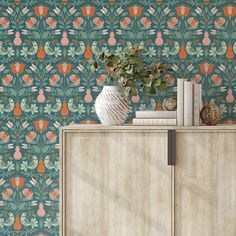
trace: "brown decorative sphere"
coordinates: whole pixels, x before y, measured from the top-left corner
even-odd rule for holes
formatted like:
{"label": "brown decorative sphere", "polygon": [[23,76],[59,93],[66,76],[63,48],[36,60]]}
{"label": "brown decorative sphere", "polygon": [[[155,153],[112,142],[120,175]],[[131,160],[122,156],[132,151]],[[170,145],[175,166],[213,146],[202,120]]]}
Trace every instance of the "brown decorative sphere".
{"label": "brown decorative sphere", "polygon": [[200,113],[200,117],[203,123],[203,124],[210,125],[215,125],[220,121],[221,117],[222,114],[220,109],[217,105],[213,104],[208,104],[204,105]]}
{"label": "brown decorative sphere", "polygon": [[175,97],[167,97],[169,98],[165,98],[162,103],[162,106],[163,110],[171,111],[175,111],[177,108],[177,101]]}

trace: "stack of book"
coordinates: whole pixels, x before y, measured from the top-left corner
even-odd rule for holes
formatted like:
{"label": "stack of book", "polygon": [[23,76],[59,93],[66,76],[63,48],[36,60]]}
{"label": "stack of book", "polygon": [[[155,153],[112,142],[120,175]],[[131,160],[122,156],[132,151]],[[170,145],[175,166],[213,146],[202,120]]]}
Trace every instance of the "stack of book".
{"label": "stack of book", "polygon": [[201,84],[194,84],[190,81],[188,81],[185,79],[178,79],[177,82],[177,125],[180,126],[199,126],[200,124],[200,112],[202,108],[202,88]]}
{"label": "stack of book", "polygon": [[198,126],[201,124],[200,119],[200,112],[202,108],[202,88],[201,84],[195,84],[185,79],[177,79],[177,111],[136,111],[136,116],[133,120],[133,125],[166,125],[171,126],[169,125],[188,126]]}
{"label": "stack of book", "polygon": [[136,118],[133,119],[133,125],[173,125],[177,125],[177,115],[176,111],[136,111]]}

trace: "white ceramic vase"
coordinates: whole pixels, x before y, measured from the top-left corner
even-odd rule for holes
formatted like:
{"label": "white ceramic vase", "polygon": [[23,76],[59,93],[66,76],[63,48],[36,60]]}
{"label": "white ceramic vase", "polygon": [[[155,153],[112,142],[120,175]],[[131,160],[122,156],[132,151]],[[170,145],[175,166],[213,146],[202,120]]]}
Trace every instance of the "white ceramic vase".
{"label": "white ceramic vase", "polygon": [[103,125],[123,125],[131,109],[130,108],[130,104],[128,99],[120,90],[118,86],[104,86],[101,93],[98,96],[95,102],[95,109],[98,117]]}

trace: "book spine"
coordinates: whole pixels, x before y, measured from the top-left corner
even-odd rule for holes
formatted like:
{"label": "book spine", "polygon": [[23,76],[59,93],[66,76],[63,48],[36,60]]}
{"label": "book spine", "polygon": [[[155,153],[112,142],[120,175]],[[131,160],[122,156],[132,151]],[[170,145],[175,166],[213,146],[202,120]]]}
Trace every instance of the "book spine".
{"label": "book spine", "polygon": [[191,81],[185,81],[184,84],[184,126],[192,126],[193,124],[193,85]]}
{"label": "book spine", "polygon": [[136,118],[141,119],[176,119],[176,111],[136,111]]}
{"label": "book spine", "polygon": [[177,124],[176,119],[133,119],[133,125],[175,125]]}
{"label": "book spine", "polygon": [[135,125],[143,125],[143,119],[133,119],[132,124]]}
{"label": "book spine", "polygon": [[177,120],[178,126],[183,126],[184,124],[184,81],[186,81],[186,79],[180,78],[177,81]]}
{"label": "book spine", "polygon": [[201,92],[202,88],[201,84],[194,84],[194,126],[199,126],[200,124],[200,113],[202,104],[201,99],[202,101],[201,96]]}

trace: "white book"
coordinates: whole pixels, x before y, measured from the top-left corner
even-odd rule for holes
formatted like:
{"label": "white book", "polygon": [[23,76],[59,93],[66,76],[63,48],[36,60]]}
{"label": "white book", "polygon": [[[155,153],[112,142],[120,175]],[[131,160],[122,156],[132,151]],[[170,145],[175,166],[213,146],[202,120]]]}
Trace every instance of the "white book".
{"label": "white book", "polygon": [[176,125],[177,123],[177,119],[133,119],[133,125],[148,125],[146,126],[151,125]]}
{"label": "white book", "polygon": [[184,124],[184,81],[186,81],[187,80],[183,78],[179,78],[178,80],[177,78],[177,118],[178,126],[183,126]]}
{"label": "white book", "polygon": [[193,98],[194,96],[193,105],[193,112],[194,126],[199,126],[200,124],[200,112],[202,108],[202,85],[200,84],[194,84],[194,93]]}
{"label": "white book", "polygon": [[184,84],[184,126],[192,126],[193,124],[193,83],[190,81],[185,81]]}
{"label": "white book", "polygon": [[176,111],[136,111],[136,118],[141,119],[176,119]]}

